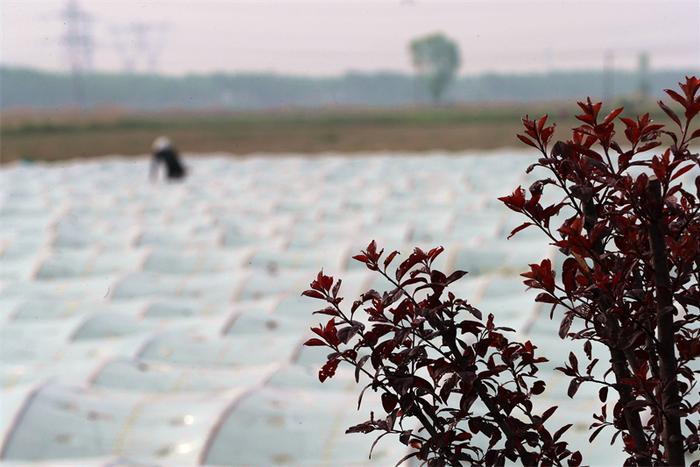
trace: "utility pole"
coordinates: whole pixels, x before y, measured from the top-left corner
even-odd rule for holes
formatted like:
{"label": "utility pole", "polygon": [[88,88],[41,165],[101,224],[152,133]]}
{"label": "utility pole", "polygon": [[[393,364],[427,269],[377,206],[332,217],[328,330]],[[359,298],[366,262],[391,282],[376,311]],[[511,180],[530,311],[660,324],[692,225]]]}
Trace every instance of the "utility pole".
{"label": "utility pole", "polygon": [[603,87],[602,91],[603,101],[607,101],[611,100],[614,96],[614,52],[611,50],[607,50],[604,55],[603,72]]}
{"label": "utility pole", "polygon": [[639,98],[645,101],[649,99],[650,93],[649,70],[649,55],[646,51],[639,54],[638,63],[638,69],[639,89],[638,87]]}

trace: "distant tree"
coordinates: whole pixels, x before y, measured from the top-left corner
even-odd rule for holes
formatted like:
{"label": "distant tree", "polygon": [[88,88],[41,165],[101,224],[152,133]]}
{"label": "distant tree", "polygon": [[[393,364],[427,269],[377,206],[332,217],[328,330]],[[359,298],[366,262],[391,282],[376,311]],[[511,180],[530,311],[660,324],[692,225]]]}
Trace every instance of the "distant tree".
{"label": "distant tree", "polygon": [[435,103],[439,102],[444,92],[455,76],[460,64],[460,52],[456,43],[442,34],[437,33],[413,40],[410,45],[413,62],[419,75],[425,80],[432,98]]}

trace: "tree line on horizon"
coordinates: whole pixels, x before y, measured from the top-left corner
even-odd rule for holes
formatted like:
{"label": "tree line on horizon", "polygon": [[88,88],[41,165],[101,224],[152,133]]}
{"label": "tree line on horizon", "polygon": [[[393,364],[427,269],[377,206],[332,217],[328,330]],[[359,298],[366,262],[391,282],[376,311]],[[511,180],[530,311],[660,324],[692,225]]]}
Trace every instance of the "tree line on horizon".
{"label": "tree line on horizon", "polygon": [[[84,105],[88,107],[114,106],[138,110],[154,110],[171,108],[192,109],[257,110],[286,108],[312,108],[341,106],[372,107],[393,107],[431,104],[435,97],[420,75],[392,72],[361,73],[351,72],[335,77],[309,77],[262,73],[221,73],[175,76],[117,73],[91,73],[82,78]],[[581,70],[525,74],[485,73],[472,76],[456,76],[440,96],[443,104],[491,102],[524,102],[573,99],[584,96],[621,98],[635,95],[639,91],[640,77],[636,71],[615,70],[613,88],[610,96],[602,96],[606,77],[602,71]],[[51,109],[75,107],[74,82],[70,74],[4,66],[0,68],[0,109],[24,108]],[[647,79],[652,89],[665,89],[694,70],[650,70]]]}

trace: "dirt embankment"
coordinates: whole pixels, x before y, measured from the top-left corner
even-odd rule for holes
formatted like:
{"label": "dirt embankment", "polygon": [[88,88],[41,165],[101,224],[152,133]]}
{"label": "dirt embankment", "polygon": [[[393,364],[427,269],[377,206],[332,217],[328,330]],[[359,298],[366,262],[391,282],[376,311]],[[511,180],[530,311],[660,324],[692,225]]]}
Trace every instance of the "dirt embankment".
{"label": "dirt embankment", "polygon": [[[3,113],[0,128],[0,161],[7,162],[20,159],[41,160],[59,160],[115,154],[136,155],[147,153],[154,138],[162,134],[169,135],[181,150],[191,152],[228,152],[241,155],[264,152],[273,154],[300,153],[389,151],[473,150],[523,146],[514,135],[521,130],[520,118],[526,114],[537,116],[547,113],[557,123],[564,138],[564,131],[577,125],[574,115],[578,109],[570,103],[540,103],[534,104],[475,106],[460,106],[436,108],[289,110],[238,113],[211,111],[194,113],[178,111],[138,114],[110,109],[99,110],[82,113],[71,111],[34,113],[28,112]],[[652,111],[655,118],[666,124],[667,118],[652,106],[631,112]]]}

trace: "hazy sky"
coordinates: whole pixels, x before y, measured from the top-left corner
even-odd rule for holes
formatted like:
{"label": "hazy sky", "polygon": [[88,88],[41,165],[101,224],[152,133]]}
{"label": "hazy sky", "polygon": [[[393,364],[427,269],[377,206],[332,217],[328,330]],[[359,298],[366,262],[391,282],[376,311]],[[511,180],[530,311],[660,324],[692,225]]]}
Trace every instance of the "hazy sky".
{"label": "hazy sky", "polygon": [[[219,71],[271,71],[283,73],[326,75],[352,71],[388,70],[408,71],[412,68],[406,45],[414,37],[437,31],[444,32],[458,42],[462,52],[462,73],[493,71],[541,71],[553,68],[601,68],[607,50],[612,53],[615,66],[629,68],[636,66],[638,54],[644,50],[650,53],[652,67],[700,67],[700,0],[625,1],[621,0],[591,1],[570,0],[548,1],[330,0],[311,1],[283,0],[216,1],[208,0],[79,0],[79,5],[93,17],[94,67],[99,70],[123,70],[129,58],[137,70],[147,68],[147,47],[123,26],[135,23],[160,25],[164,40],[158,59],[158,71],[171,74]],[[68,63],[60,41],[66,26],[60,14],[67,0],[0,0],[0,63],[31,66],[54,70],[67,68]]]}

